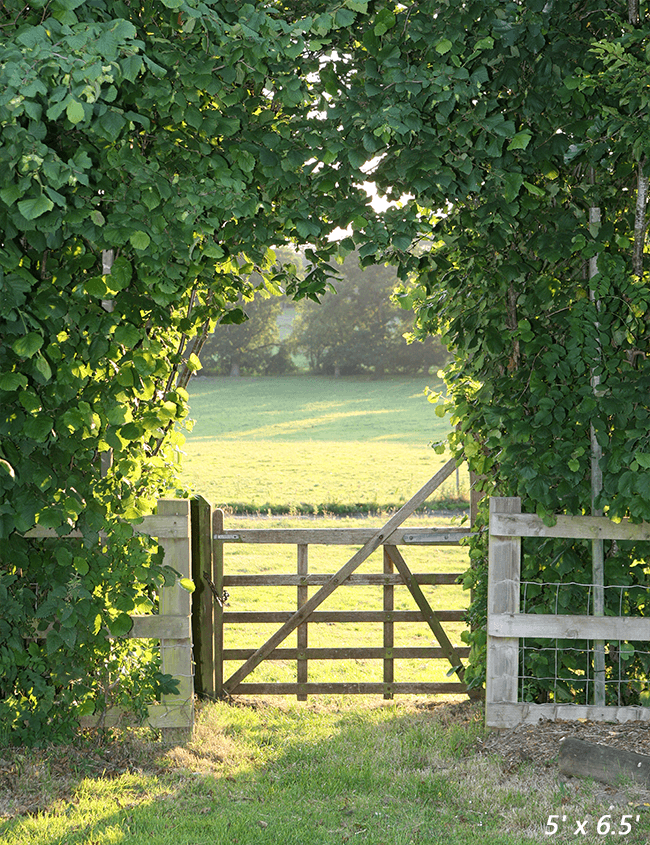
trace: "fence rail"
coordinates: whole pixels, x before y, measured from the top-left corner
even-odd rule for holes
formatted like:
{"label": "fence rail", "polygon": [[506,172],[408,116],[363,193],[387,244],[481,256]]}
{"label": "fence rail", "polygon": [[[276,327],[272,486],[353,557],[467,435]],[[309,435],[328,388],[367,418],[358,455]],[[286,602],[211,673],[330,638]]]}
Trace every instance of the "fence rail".
{"label": "fence rail", "polygon": [[534,704],[518,701],[519,655],[519,638],[650,641],[650,618],[520,613],[521,537],[582,539],[589,540],[598,539],[635,540],[650,539],[650,524],[615,523],[603,517],[559,516],[554,526],[547,526],[535,515],[521,514],[521,500],[517,498],[494,498],[490,500],[487,648],[486,725],[497,728],[509,728],[521,723],[534,723],[542,719],[589,719],[601,721],[650,721],[650,707],[561,704]]}

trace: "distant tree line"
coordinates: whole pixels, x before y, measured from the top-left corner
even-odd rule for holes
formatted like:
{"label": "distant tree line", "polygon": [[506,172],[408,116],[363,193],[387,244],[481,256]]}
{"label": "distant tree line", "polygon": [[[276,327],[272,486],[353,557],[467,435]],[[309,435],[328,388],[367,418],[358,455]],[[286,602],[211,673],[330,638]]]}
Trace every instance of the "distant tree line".
{"label": "distant tree line", "polygon": [[293,307],[283,298],[268,295],[261,291],[250,301],[241,300],[232,314],[235,322],[219,323],[204,345],[201,354],[202,371],[208,375],[231,375],[284,374],[304,369],[312,373],[336,376],[366,374],[377,376],[434,372],[445,364],[448,358],[446,349],[437,337],[428,337],[425,341],[409,339],[412,323],[412,311],[402,309],[390,298],[398,284],[394,268],[385,266],[360,267],[357,254],[352,253],[337,270],[339,277],[332,280],[334,291],[325,295],[319,304],[306,298]]}

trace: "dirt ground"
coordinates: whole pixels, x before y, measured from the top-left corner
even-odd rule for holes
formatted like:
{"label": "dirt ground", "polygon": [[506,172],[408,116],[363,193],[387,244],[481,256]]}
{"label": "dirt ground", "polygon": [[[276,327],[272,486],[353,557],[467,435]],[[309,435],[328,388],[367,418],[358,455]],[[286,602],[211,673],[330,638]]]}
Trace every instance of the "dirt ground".
{"label": "dirt ground", "polygon": [[[557,769],[557,761],[562,742],[571,737],[591,743],[604,745],[613,748],[650,756],[650,723],[640,722],[631,722],[619,724],[587,721],[557,721],[543,720],[535,725],[523,725],[507,730],[494,730],[476,744],[476,753],[497,755],[501,758],[503,771],[509,773],[516,771],[522,764],[529,763],[545,769]],[[630,789],[620,788],[602,784],[599,789],[601,799],[615,804],[644,803],[650,804],[650,791],[634,786],[632,795]],[[571,779],[562,777],[566,781]]]}

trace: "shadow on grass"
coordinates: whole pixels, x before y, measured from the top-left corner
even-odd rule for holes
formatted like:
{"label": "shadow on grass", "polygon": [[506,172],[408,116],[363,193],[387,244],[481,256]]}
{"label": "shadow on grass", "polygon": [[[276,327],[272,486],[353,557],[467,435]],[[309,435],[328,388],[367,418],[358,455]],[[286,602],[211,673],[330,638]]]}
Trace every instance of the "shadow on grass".
{"label": "shadow on grass", "polygon": [[[274,699],[211,705],[202,708],[193,742],[162,752],[144,739],[117,742],[112,749],[88,751],[86,763],[80,758],[59,774],[66,786],[55,792],[56,767],[64,765],[58,749],[41,752],[25,766],[50,766],[50,797],[24,815],[0,825],[0,838],[5,845],[113,845],[117,843],[165,845],[265,845],[312,845],[359,842],[392,845],[431,843],[504,845],[543,840],[547,817],[565,800],[561,812],[584,816],[587,798],[577,796],[575,807],[558,788],[557,775],[530,765],[506,776],[498,762],[475,754],[476,739],[483,734],[481,709],[475,704],[388,703],[363,707],[332,700],[304,706]],[[90,771],[103,757],[113,768],[102,773]],[[647,841],[635,830],[625,841],[634,845]],[[15,785],[28,789],[27,767]],[[582,842],[600,841],[587,836]]]}

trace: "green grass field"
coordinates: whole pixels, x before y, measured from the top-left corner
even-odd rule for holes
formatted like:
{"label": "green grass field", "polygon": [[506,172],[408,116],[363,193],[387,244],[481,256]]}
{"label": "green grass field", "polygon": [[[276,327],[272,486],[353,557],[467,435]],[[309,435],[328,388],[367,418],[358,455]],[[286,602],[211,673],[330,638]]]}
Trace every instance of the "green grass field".
{"label": "green grass field", "polygon": [[[237,512],[328,513],[382,511],[401,505],[427,481],[448,458],[435,453],[429,444],[446,439],[449,428],[446,418],[439,418],[424,393],[425,388],[441,389],[436,378],[374,380],[299,376],[247,378],[204,378],[190,384],[190,407],[195,426],[186,439],[182,481],[214,504]],[[458,480],[454,475],[429,500],[437,506],[468,499],[468,483],[465,468],[460,468]]]}

